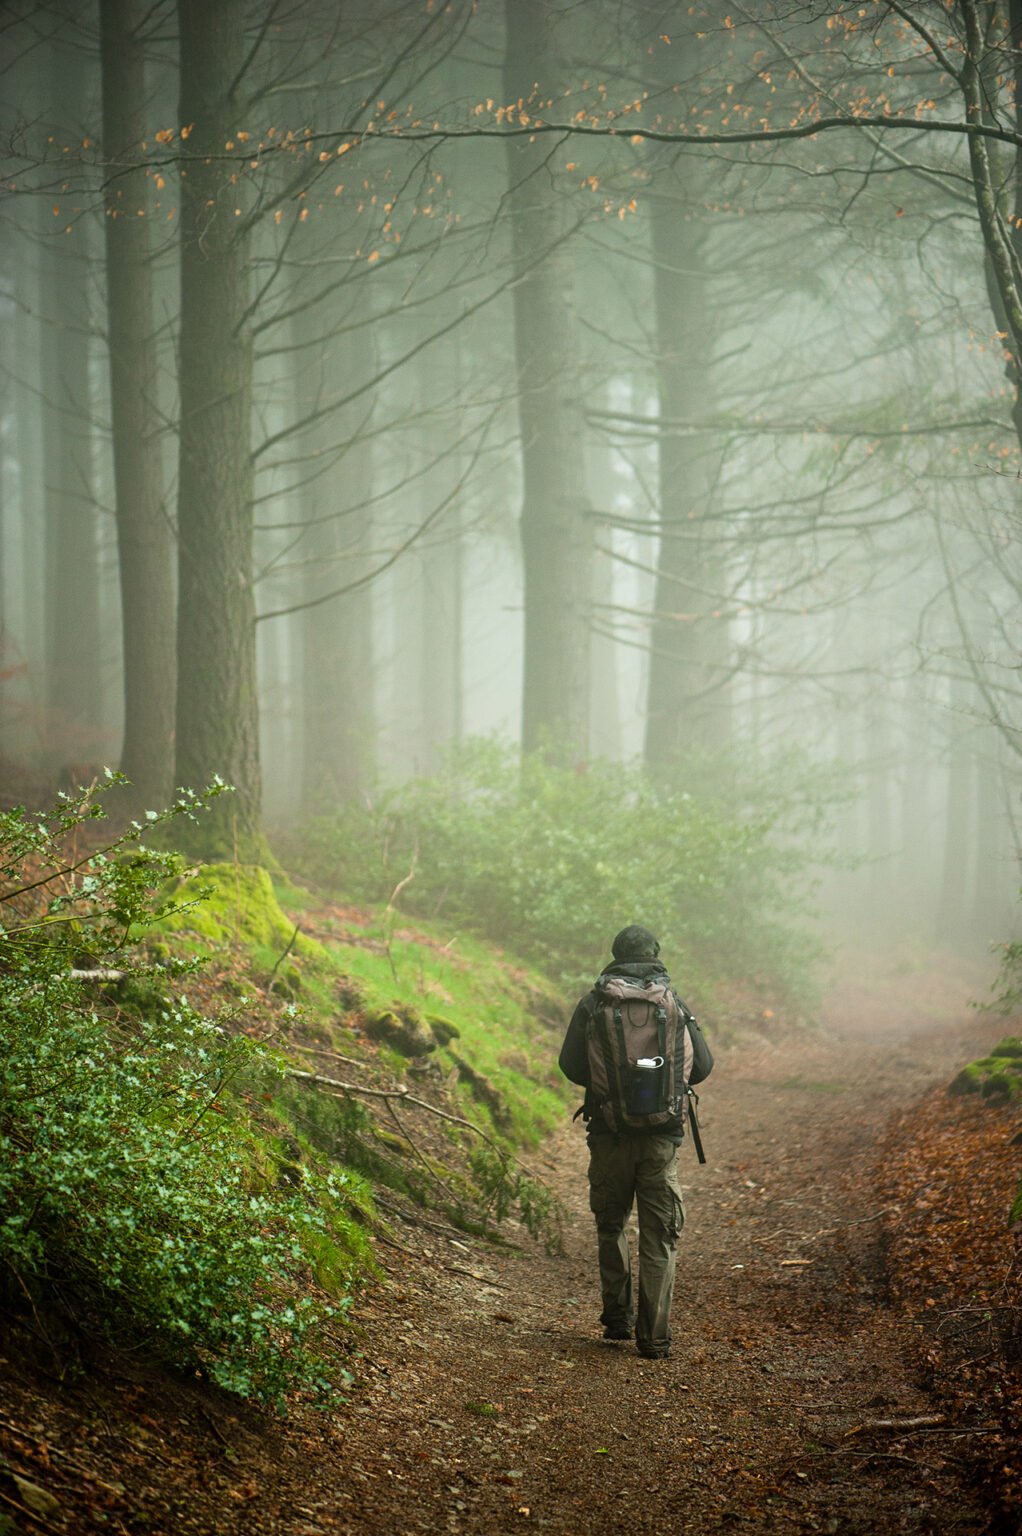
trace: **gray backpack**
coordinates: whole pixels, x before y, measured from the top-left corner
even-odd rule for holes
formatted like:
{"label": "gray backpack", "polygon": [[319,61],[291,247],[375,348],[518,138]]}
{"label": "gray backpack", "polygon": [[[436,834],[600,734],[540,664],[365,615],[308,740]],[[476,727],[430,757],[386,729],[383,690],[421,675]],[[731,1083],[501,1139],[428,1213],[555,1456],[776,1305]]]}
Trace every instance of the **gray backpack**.
{"label": "gray backpack", "polygon": [[595,986],[596,1004],[586,1028],[589,1087],[587,1099],[589,1118],[601,1117],[612,1132],[653,1131],[685,1117],[688,1106],[687,1086],[693,1062],[693,1048],[685,1017],[670,986],[661,981],[641,982],[617,976],[600,976]]}

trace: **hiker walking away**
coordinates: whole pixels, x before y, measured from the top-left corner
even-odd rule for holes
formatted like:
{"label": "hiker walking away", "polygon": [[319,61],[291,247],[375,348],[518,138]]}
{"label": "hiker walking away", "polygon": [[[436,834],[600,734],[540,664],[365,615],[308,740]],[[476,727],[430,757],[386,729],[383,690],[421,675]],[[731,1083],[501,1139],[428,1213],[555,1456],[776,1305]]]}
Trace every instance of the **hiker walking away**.
{"label": "hiker walking away", "polygon": [[[713,1068],[713,1056],[692,1014],[677,995],[659,958],[659,943],[649,930],[634,923],[617,934],[612,943],[613,959],[575,1009],[558,1059],[562,1073],[585,1090],[584,1115],[590,1152],[590,1205],[596,1220],[605,1340],[635,1339],[639,1355],[653,1359],[668,1357],[671,1341],[670,1318],[678,1240],[685,1216],[677,1175],[677,1159],[688,1113],[688,1086],[703,1081]],[[633,1202],[637,1202],[639,1227],[639,1280],[637,1309],[633,1302],[630,1251],[625,1227]]]}

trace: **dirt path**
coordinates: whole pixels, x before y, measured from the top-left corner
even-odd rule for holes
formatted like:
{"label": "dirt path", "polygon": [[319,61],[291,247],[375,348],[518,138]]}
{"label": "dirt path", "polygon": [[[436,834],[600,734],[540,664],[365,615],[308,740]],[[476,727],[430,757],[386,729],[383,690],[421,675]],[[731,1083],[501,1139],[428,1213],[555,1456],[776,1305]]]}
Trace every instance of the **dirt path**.
{"label": "dirt path", "polygon": [[[831,1035],[800,1046],[761,1046],[719,1061],[701,1101],[709,1164],[700,1170],[690,1146],[681,1154],[688,1218],[680,1247],[672,1359],[645,1362],[627,1345],[602,1343],[591,1217],[587,1209],[584,1138],[568,1125],[536,1160],[569,1208],[565,1254],[551,1260],[531,1246],[505,1251],[417,1226],[395,1224],[402,1248],[379,1246],[386,1281],[363,1308],[356,1387],[336,1414],[305,1412],[280,1428],[199,1395],[157,1405],[144,1378],[124,1385],[100,1405],[106,1482],[125,1487],[129,1513],[111,1496],[109,1531],[279,1534],[285,1536],[422,1532],[485,1536],[533,1528],[575,1536],[644,1532],[976,1533],[995,1529],[968,1487],[969,1441],[938,1425],[905,1437],[864,1424],[933,1413],[916,1366],[915,1334],[885,1308],[879,1250],[881,1223],[871,1182],[876,1140],[892,1113],[977,1051],[996,1030],[912,980],[882,979],[885,1010],[847,993],[830,1011]],[[35,1432],[68,1448],[73,1421],[53,1415]]]}
{"label": "dirt path", "polygon": [[760,1050],[723,1061],[702,1096],[708,1167],[684,1148],[682,1181],[689,1209],[676,1287],[674,1356],[667,1362],[643,1361],[630,1345],[605,1345],[595,1323],[598,1301],[582,1136],[568,1128],[547,1148],[544,1162],[570,1210],[565,1256],[555,1260],[466,1249],[407,1229],[403,1241],[427,1255],[425,1268],[397,1253],[384,1254],[391,1281],[373,1308],[365,1343],[366,1385],[335,1429],[345,1476],[307,1503],[316,1530],[493,1533],[534,1526],[557,1533],[664,1531],[977,1532],[989,1526],[966,1488],[965,1448],[942,1428],[920,1429],[908,1448],[885,1430],[854,1430],[869,1421],[932,1413],[913,1361],[914,1335],[885,1310],[878,1251],[881,1225],[869,1178],[875,1140],[892,1111],[968,1057],[985,1034],[973,1015],[950,1017],[939,996],[927,1006],[910,983],[914,1012],[876,1010],[848,995],[830,1014],[840,1042]]}

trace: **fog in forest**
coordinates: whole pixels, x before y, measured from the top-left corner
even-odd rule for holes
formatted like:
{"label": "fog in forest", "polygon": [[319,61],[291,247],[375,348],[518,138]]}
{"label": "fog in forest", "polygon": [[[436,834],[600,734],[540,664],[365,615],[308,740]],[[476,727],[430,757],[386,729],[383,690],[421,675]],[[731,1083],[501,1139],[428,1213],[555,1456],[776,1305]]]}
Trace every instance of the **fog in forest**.
{"label": "fog in forest", "polygon": [[[885,4],[669,4],[648,0],[95,0],[3,6],[0,448],[0,788],[4,802],[42,806],[111,765],[129,778],[134,815],[220,776],[236,788],[211,808],[216,857],[272,844],[469,756],[479,737],[564,765],[580,782],[619,762],[701,805],[720,795],[736,824],[771,821],[829,935],[983,958],[1013,936],[1019,873],[1019,371],[1022,358],[1022,163],[1015,102],[1017,57],[1007,5]],[[667,840],[651,861],[697,860],[696,854]]]}

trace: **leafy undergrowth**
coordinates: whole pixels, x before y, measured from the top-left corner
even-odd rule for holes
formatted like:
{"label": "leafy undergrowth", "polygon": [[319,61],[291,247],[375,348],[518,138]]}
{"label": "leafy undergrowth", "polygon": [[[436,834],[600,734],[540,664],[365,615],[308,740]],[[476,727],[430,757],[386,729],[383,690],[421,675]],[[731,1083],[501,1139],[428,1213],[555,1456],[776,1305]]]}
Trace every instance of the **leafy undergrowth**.
{"label": "leafy undergrowth", "polygon": [[922,1322],[926,1365],[955,1425],[960,1426],[978,1475],[1009,1520],[1022,1518],[1022,1444],[1017,1435],[1022,1416],[1022,1242],[1010,1219],[1019,1183],[1019,1109],[972,1095],[957,1098],[938,1088],[892,1125],[882,1149],[879,1176],[883,1197],[892,1208],[886,1235],[891,1290],[897,1303]]}
{"label": "leafy undergrowth", "polygon": [[464,741],[437,776],[413,780],[286,834],[278,850],[284,863],[326,889],[380,904],[397,891],[404,911],[507,946],[578,994],[602,965],[611,936],[631,920],[650,926],[661,939],[664,958],[695,1009],[740,1028],[760,1022],[764,1006],[803,1019],[816,1010],[819,950],[809,919],[815,862],[821,856],[826,796],[794,757],[758,773],[725,757],[687,765],[683,779],[652,778],[639,764],[558,764],[543,753],[525,757],[492,741]]}
{"label": "leafy undergrowth", "polygon": [[[94,834],[103,812],[90,791],[43,816],[15,810],[0,816],[2,954],[0,965],[0,1213],[0,1294],[14,1322],[51,1369],[82,1365],[84,1344],[142,1352],[188,1374],[196,1371],[231,1392],[281,1406],[295,1393],[328,1394],[344,1386],[342,1325],[374,1264],[368,1231],[388,1243],[388,1212],[489,1234],[512,1213],[531,1232],[556,1240],[555,1202],[518,1159],[564,1108],[563,1090],[552,1081],[561,1006],[540,979],[477,943],[462,948],[453,934],[398,928],[395,912],[320,908],[316,895],[236,863],[187,869],[178,855],[146,847],[139,825],[103,844]],[[201,809],[194,796],[157,822]]]}

